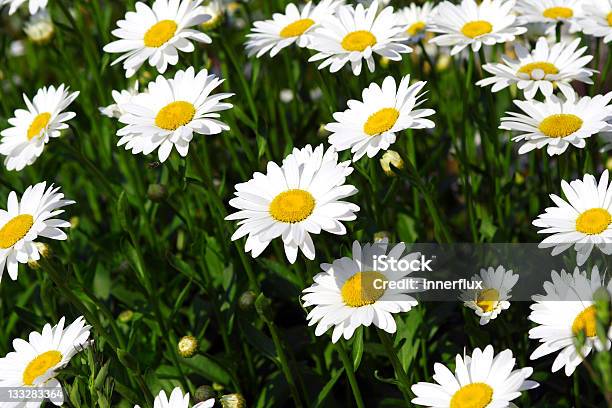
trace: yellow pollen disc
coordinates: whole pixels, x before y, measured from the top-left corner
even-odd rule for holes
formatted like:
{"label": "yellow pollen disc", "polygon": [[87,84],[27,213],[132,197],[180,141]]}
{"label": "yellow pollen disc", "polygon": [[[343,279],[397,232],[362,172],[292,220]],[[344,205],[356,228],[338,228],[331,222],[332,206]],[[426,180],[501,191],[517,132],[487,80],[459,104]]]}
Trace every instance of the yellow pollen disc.
{"label": "yellow pollen disc", "polygon": [[544,10],[543,15],[544,17],[552,19],[567,19],[573,17],[574,13],[571,8],[563,7],[552,7]]}
{"label": "yellow pollen disc", "polygon": [[294,22],[284,27],[280,32],[280,36],[284,38],[296,37],[301,35],[313,25],[315,24],[315,21],[309,18],[301,19]]}
{"label": "yellow pollen disc", "polygon": [[172,20],[162,20],[155,24],[145,33],[144,38],[144,42],[145,46],[149,47],[156,48],[160,47],[170,40],[175,34],[178,26],[176,22]]}
{"label": "yellow pollen disc", "polygon": [[607,21],[608,25],[612,27],[612,12],[610,12],[607,16]]}
{"label": "yellow pollen disc", "polygon": [[382,297],[385,291],[383,284],[386,280],[385,275],[374,271],[366,271],[364,272],[358,272],[346,281],[341,288],[341,295],[345,304],[350,307],[361,307],[367,305],[373,304],[381,297]]}
{"label": "yellow pollen disc", "polygon": [[584,332],[586,337],[592,337],[596,336],[596,309],[594,305],[585,308],[582,312],[581,311],[575,319],[572,325],[572,331],[574,335],[578,335],[580,332]]}
{"label": "yellow pollen disc", "polygon": [[371,32],[364,30],[360,30],[349,33],[345,36],[341,44],[343,48],[347,51],[357,51],[361,52],[369,47],[373,46],[377,43],[377,39]]}
{"label": "yellow pollen disc", "polygon": [[471,38],[475,38],[489,33],[493,31],[493,26],[489,22],[481,20],[469,22],[462,27],[461,32],[467,37]]}
{"label": "yellow pollen disc", "polygon": [[426,24],[422,21],[418,21],[413,24],[407,29],[407,33],[411,36],[415,36],[420,33],[426,28]]}
{"label": "yellow pollen disc", "polygon": [[269,212],[273,219],[286,223],[297,223],[303,221],[311,215],[315,207],[315,199],[309,192],[299,189],[292,189],[278,194],[272,201],[269,206]]}
{"label": "yellow pollen disc", "polygon": [[579,130],[583,124],[583,120],[577,116],[572,114],[555,114],[545,118],[539,125],[539,130],[545,135],[551,138],[563,138],[568,136]]}
{"label": "yellow pollen disc", "polygon": [[453,396],[450,403],[450,408],[484,408],[493,400],[493,388],[484,383],[471,383],[460,388]]}
{"label": "yellow pollen disc", "polygon": [[499,300],[499,293],[495,288],[490,288],[482,291],[478,294],[476,304],[485,312],[489,312],[493,310],[497,304]]}
{"label": "yellow pollen disc", "polygon": [[600,208],[592,208],[580,214],[576,221],[576,230],[585,234],[592,235],[600,234],[606,230],[612,223],[612,215],[606,209]]}
{"label": "yellow pollen disc", "polygon": [[33,385],[35,380],[40,376],[46,373],[50,369],[54,367],[62,361],[62,355],[59,351],[51,350],[39,355],[28,364],[23,374],[23,383],[28,386]]}
{"label": "yellow pollen disc", "polygon": [[33,216],[28,214],[23,214],[15,217],[8,221],[0,230],[0,248],[7,249],[14,245],[28,233],[34,222]]}
{"label": "yellow pollen disc", "polygon": [[370,136],[374,136],[385,132],[390,130],[394,126],[397,121],[399,117],[400,113],[397,109],[393,108],[384,108],[369,116],[365,124],[363,129],[366,134]]}
{"label": "yellow pollen disc", "polygon": [[547,62],[535,62],[524,65],[518,71],[518,73],[522,73],[527,74],[533,79],[533,71],[538,70],[542,71],[546,75],[554,75],[559,73],[558,68],[554,64]]}
{"label": "yellow pollen disc", "polygon": [[39,136],[42,130],[46,128],[50,120],[51,116],[50,112],[44,112],[37,115],[32,122],[28,129],[27,133],[28,141],[35,137]]}
{"label": "yellow pollen disc", "polygon": [[196,111],[195,107],[191,103],[183,101],[177,101],[169,104],[162,108],[158,113],[155,119],[155,124],[160,128],[167,130],[175,130],[189,123],[195,115]]}

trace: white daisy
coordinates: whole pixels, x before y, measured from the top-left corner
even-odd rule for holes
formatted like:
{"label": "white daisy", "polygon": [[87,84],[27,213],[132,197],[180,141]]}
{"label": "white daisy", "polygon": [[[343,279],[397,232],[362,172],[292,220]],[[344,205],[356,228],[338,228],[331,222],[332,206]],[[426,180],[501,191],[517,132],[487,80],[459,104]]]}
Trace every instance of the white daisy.
{"label": "white daisy", "polygon": [[583,6],[583,14],[579,21],[579,23],[584,33],[590,35],[597,37],[603,37],[605,43],[612,42],[612,0],[587,0]]}
{"label": "white daisy", "polygon": [[612,98],[612,91],[606,95],[597,95],[593,97],[583,97],[578,99],[575,93],[565,100],[552,95],[543,102],[532,100],[523,101],[515,100],[514,103],[526,114],[511,112],[506,113],[511,116],[502,118],[500,129],[520,131],[520,135],[513,138],[512,141],[524,141],[519,150],[519,154],[523,154],[533,150],[547,147],[547,152],[550,156],[563,154],[570,145],[579,148],[584,148],[586,144],[585,139],[600,132],[612,130],[612,126],[605,121],[612,115],[612,108],[609,104]]}
{"label": "white daisy", "polygon": [[63,200],[63,193],[58,192],[60,188],[52,185],[46,189],[46,181],[26,188],[20,202],[14,190],[9,194],[8,199],[7,210],[0,210],[0,281],[4,272],[5,264],[11,279],[16,280],[18,275],[18,262],[23,264],[32,261],[40,260],[40,254],[35,240],[39,237],[43,237],[58,240],[66,240],[67,236],[60,228],[70,227],[70,223],[54,217],[64,212],[61,208],[75,202],[70,200]]}
{"label": "white daisy", "polygon": [[68,88],[62,84],[57,88],[51,86],[39,89],[31,102],[25,94],[23,96],[27,109],[19,109],[14,112],[14,117],[9,119],[9,123],[13,127],[3,130],[0,134],[3,138],[0,142],[0,154],[6,156],[4,163],[7,169],[20,171],[26,166],[33,164],[42,153],[46,144],[52,138],[61,136],[61,130],[69,128],[65,122],[77,116],[74,112],[63,112],[75,100],[79,92],[70,93]]}
{"label": "white daisy", "polygon": [[478,51],[482,45],[491,45],[513,41],[516,36],[526,32],[527,28],[517,26],[516,17],[512,12],[515,2],[514,0],[483,0],[479,5],[473,0],[463,0],[459,6],[446,1],[437,6],[437,10],[432,19],[432,26],[431,31],[442,34],[429,41],[440,46],[452,46],[451,55],[455,55],[470,45],[473,51]]}
{"label": "white daisy", "polygon": [[496,355],[492,345],[488,345],[483,351],[476,347],[471,356],[465,356],[457,355],[454,373],[441,363],[435,363],[433,379],[437,383],[419,382],[411,387],[412,391],[416,396],[411,403],[431,407],[476,408],[494,408],[517,407],[511,401],[519,397],[521,392],[538,387],[538,383],[527,379],[533,374],[533,369],[529,367],[514,369],[516,361],[511,350],[507,349]]}
{"label": "white daisy", "polygon": [[232,93],[221,93],[210,95],[223,81],[204,69],[196,73],[192,66],[186,70],[177,72],[173,79],[167,79],[160,75],[154,82],[149,83],[147,91],[132,97],[131,102],[121,106],[125,113],[118,121],[127,125],[116,133],[121,137],[117,146],[125,145],[126,150],[132,150],[133,154],[149,154],[157,148],[159,160],[163,162],[168,158],[174,146],[182,157],[186,156],[194,133],[205,135],[218,134],[225,130],[229,130],[229,126],[218,120],[220,116],[218,112],[232,108],[233,105],[222,101],[232,96]]}
{"label": "white daisy", "polygon": [[401,9],[396,12],[396,25],[406,28],[406,32],[413,42],[419,41],[424,37],[427,30],[429,29],[432,15],[436,10],[432,2],[426,2],[420,6],[414,3],[412,3],[408,6]]}
{"label": "white daisy", "polygon": [[9,5],[9,14],[11,15],[15,13],[17,9],[27,1],[28,1],[28,9],[30,14],[32,15],[36,14],[39,10],[43,10],[47,7],[48,0],[0,0],[0,7],[5,5]]}
{"label": "white daisy", "polygon": [[332,147],[324,152],[323,145],[319,145],[315,150],[308,146],[302,149],[297,149],[283,160],[282,167],[269,161],[266,174],[255,173],[249,182],[237,184],[234,198],[228,203],[239,211],[227,216],[225,220],[240,220],[239,227],[232,236],[232,241],[247,236],[245,251],[250,252],[254,258],[260,255],[273,239],[282,237],[287,259],[293,264],[296,260],[299,248],[308,259],[315,259],[315,248],[310,234],[319,234],[323,230],[336,235],[346,235],[346,229],[342,222],[356,219],[355,212],[359,211],[359,206],[342,200],[359,192],[354,186],[345,184],[346,177],[353,171],[348,162],[338,163],[338,155]]}
{"label": "white daisy", "polygon": [[[605,287],[604,279],[600,276],[598,268],[594,266],[589,279],[586,271],[581,272],[577,267],[572,275],[562,270],[560,276],[556,271],[552,271],[551,276],[552,282],[544,282],[545,295],[536,295],[532,297],[535,303],[531,305],[532,311],[528,318],[539,326],[529,330],[529,339],[538,339],[541,344],[530,356],[531,361],[552,353],[558,353],[552,365],[552,373],[564,367],[566,376],[570,376],[581,362],[594,348],[598,351],[610,350],[612,335],[612,326],[609,327],[605,344],[597,337],[596,326],[596,309],[593,299],[593,294],[598,288]],[[577,351],[576,342],[577,338],[580,333],[585,336],[585,342],[581,349]],[[607,285],[608,291],[612,297],[612,280]]]}
{"label": "white daisy", "polygon": [[[396,245],[387,252],[387,239],[371,244],[366,244],[362,247],[356,240],[353,244],[352,258],[345,257],[336,260],[331,264],[320,264],[323,271],[314,277],[314,284],[303,291],[304,307],[316,306],[308,313],[309,326],[317,325],[315,335],[320,336],[333,326],[332,342],[336,343],[341,336],[348,340],[358,327],[373,325],[389,333],[395,333],[396,325],[393,314],[410,310],[418,304],[415,298],[409,295],[410,289],[401,289],[393,283],[405,280],[412,270],[397,268],[398,262],[410,262],[421,257],[420,253],[411,253],[404,255],[405,247],[403,243]],[[382,264],[385,255],[388,262],[384,262],[384,271],[376,268],[377,264]]]}
{"label": "white daisy", "polygon": [[205,34],[190,28],[206,21],[210,18],[201,6],[203,0],[156,0],[151,7],[141,2],[136,3],[136,11],[126,13],[125,19],[117,22],[118,28],[111,33],[120,39],[106,45],[104,51],[110,53],[124,53],[111,64],[122,62],[126,73],[126,77],[130,77],[148,60],[150,66],[155,66],[159,73],[164,73],[169,65],[176,65],[178,61],[178,51],[185,52],[193,52],[195,48],[191,40],[203,43],[212,43],[211,38]]}
{"label": "white daisy", "polygon": [[[518,0],[516,6],[516,12],[520,13],[519,20],[522,24],[531,23],[545,23],[548,27],[547,32],[554,32],[556,24],[561,22],[570,24],[570,32],[575,32],[579,30],[578,20],[582,17],[582,8],[583,0]],[[600,2],[605,0],[596,0]]]}
{"label": "white daisy", "polygon": [[345,65],[350,62],[354,75],[360,75],[364,59],[371,73],[375,71],[374,53],[394,61],[398,61],[402,58],[401,54],[411,52],[412,48],[400,42],[409,39],[404,27],[395,25],[395,17],[392,7],[386,7],[378,14],[379,3],[375,0],[366,10],[362,4],[354,6],[340,6],[335,15],[325,20],[312,32],[311,41],[311,46],[317,53],[310,58],[310,62],[323,60],[318,69],[329,67],[332,74],[338,71]]}
{"label": "white daisy", "polygon": [[287,5],[284,14],[275,13],[271,20],[259,21],[255,22],[251,33],[247,35],[249,39],[245,45],[249,57],[254,55],[258,58],[269,52],[272,58],[283,49],[295,43],[300,47],[305,47],[309,46],[312,31],[325,19],[333,15],[337,8],[344,3],[344,0],[322,0],[315,6],[309,1],[300,11],[292,2]]}
{"label": "white daisy", "polygon": [[[154,404],[153,408],[189,408],[189,392],[183,395],[182,391],[179,386],[173,389],[173,390],[169,398],[167,396],[164,390],[161,390],[154,400]],[[205,401],[199,403],[192,406],[192,408],[212,408],[215,402],[214,397]],[[134,408],[141,408],[137,404]]]}
{"label": "white daisy", "polygon": [[470,279],[474,282],[482,282],[482,289],[471,289],[463,292],[459,297],[464,301],[464,305],[474,310],[477,316],[480,317],[480,324],[485,325],[491,320],[495,319],[502,311],[508,309],[510,306],[511,291],[518,281],[519,277],[510,270],[506,271],[503,266],[499,266],[496,270],[492,266],[487,269],[481,269],[480,273],[475,275]]}
{"label": "white daisy", "polygon": [[[60,382],[56,378],[59,371],[68,365],[72,357],[89,346],[90,327],[86,323],[82,317],[77,318],[72,324],[64,328],[65,317],[62,317],[57,325],[53,327],[49,324],[44,325],[42,332],[31,332],[27,341],[22,339],[15,339],[12,344],[15,351],[9,353],[4,357],[0,359],[0,386],[6,389],[22,387],[36,387],[53,388],[57,390],[52,399],[53,405],[63,405],[63,393]],[[25,399],[1,405],[13,408],[38,408],[43,402],[29,402]]]}
{"label": "white daisy", "polygon": [[586,174],[582,180],[578,179],[568,183],[563,179],[561,186],[567,201],[554,194],[549,195],[557,206],[546,208],[545,213],[539,215],[537,219],[532,222],[534,226],[542,228],[538,233],[552,235],[546,238],[538,246],[542,248],[548,248],[553,247],[552,256],[558,255],[573,246],[577,253],[577,262],[579,266],[585,263],[595,245],[606,255],[612,255],[612,183],[609,183],[609,172],[605,169],[598,183],[594,176]]}
{"label": "white daisy", "polygon": [[593,57],[585,54],[587,46],[578,49],[581,40],[578,38],[570,43],[564,42],[557,43],[550,47],[545,37],[540,37],[537,41],[536,46],[531,52],[519,43],[514,47],[518,60],[514,60],[502,55],[503,63],[485,64],[482,68],[495,76],[481,80],[476,84],[484,87],[493,84],[492,91],[497,92],[515,83],[524,93],[526,99],[533,99],[539,90],[547,97],[553,95],[555,85],[567,96],[572,96],[575,92],[571,85],[572,80],[579,81],[588,84],[593,84],[591,78],[596,71],[586,67]]}
{"label": "white daisy", "polygon": [[423,81],[410,85],[410,75],[403,77],[398,87],[393,76],[386,77],[381,86],[372,82],[369,87],[363,90],[362,97],[364,101],[350,100],[346,103],[349,108],[343,112],[336,112],[333,116],[336,122],[326,124],[325,129],[331,132],[328,141],[338,151],[349,149],[354,153],[354,161],[359,160],[366,152],[368,157],[372,158],[381,150],[387,150],[396,140],[396,133],[410,128],[415,129],[432,128],[436,125],[430,120],[424,118],[435,113],[432,109],[413,109],[424,102],[423,94],[419,94],[427,82]]}
{"label": "white daisy", "polygon": [[100,107],[99,111],[104,115],[111,118],[119,118],[127,112],[123,109],[125,105],[131,103],[133,97],[138,94],[139,83],[136,81],[133,87],[129,89],[125,90],[118,91],[114,90],[112,92],[112,96],[115,103],[104,107]]}

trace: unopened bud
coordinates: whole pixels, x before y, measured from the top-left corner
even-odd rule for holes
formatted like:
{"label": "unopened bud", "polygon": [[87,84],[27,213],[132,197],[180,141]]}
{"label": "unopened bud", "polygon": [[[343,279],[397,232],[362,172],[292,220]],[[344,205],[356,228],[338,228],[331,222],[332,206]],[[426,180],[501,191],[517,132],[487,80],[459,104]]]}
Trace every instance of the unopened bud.
{"label": "unopened bud", "polygon": [[203,402],[215,397],[216,393],[212,386],[207,385],[203,385],[199,387],[198,387],[195,392],[194,397],[196,403]]}
{"label": "unopened bud", "polygon": [[394,171],[391,166],[400,170],[404,168],[404,162],[398,152],[391,150],[385,152],[380,160],[380,163],[384,173],[388,176],[392,177],[396,175]]}
{"label": "unopened bud", "polygon": [[178,349],[179,355],[183,357],[188,358],[192,357],[197,352],[198,346],[198,342],[195,337],[191,336],[183,336],[179,341],[178,345]]}
{"label": "unopened bud", "polygon": [[127,323],[132,320],[133,316],[134,318],[134,313],[133,311],[128,309],[121,312],[118,317],[118,320],[123,323]]}
{"label": "unopened bud", "polygon": [[221,404],[223,408],[246,408],[246,402],[244,398],[241,394],[235,393],[233,394],[223,395],[220,400]]}
{"label": "unopened bud", "polygon": [[246,311],[250,310],[253,306],[255,302],[257,297],[256,293],[250,290],[248,290],[241,295],[238,301],[238,305],[239,307],[242,311]]}
{"label": "unopened bud", "polygon": [[162,184],[150,184],[147,191],[147,196],[151,201],[156,202],[161,202],[166,199],[168,195],[168,191],[166,186]]}

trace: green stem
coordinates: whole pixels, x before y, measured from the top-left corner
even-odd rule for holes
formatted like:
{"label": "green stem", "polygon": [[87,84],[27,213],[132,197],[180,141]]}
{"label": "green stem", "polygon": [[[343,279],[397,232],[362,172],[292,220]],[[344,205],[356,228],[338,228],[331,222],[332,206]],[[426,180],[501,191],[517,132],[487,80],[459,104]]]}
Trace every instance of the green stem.
{"label": "green stem", "polygon": [[336,345],[337,350],[346,372],[352,391],[356,404],[358,408],[365,408],[365,407],[358,384],[356,378],[354,365],[352,361],[348,356],[344,346],[341,339]]}
{"label": "green stem", "polygon": [[299,394],[295,379],[289,365],[288,359],[277,329],[274,323],[265,319],[265,322],[270,332],[277,353],[280,366],[289,386],[290,392],[297,408],[302,408],[304,406]]}
{"label": "green stem", "polygon": [[409,406],[411,405],[411,398],[409,392],[411,384],[394,348],[393,342],[387,333],[377,327],[377,332],[383,346],[392,365],[393,366],[400,390]]}

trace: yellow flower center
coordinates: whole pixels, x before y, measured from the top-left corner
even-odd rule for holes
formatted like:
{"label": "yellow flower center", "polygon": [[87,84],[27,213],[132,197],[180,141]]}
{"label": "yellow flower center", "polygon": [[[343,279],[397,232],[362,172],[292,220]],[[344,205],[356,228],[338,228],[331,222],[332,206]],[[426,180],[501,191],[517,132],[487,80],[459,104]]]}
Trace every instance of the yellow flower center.
{"label": "yellow flower center", "polygon": [[586,337],[592,337],[596,336],[596,309],[594,305],[593,305],[586,308],[578,314],[574,321],[572,325],[572,331],[574,335],[578,335],[580,332],[584,332]]}
{"label": "yellow flower center", "polygon": [[62,355],[59,351],[51,350],[40,355],[33,359],[27,366],[23,374],[23,383],[28,386],[33,385],[35,380],[40,376],[46,373],[50,369],[56,366],[62,359]]}
{"label": "yellow flower center", "polygon": [[33,216],[28,214],[22,214],[13,218],[4,225],[0,230],[0,248],[7,249],[11,247],[26,235],[33,225],[34,221]]}
{"label": "yellow flower center", "polygon": [[377,39],[371,32],[364,30],[360,30],[349,33],[345,36],[341,44],[343,48],[347,51],[357,51],[362,52],[367,48],[373,46],[377,43]]}
{"label": "yellow flower center", "polygon": [[390,130],[394,126],[397,121],[399,117],[400,113],[397,109],[393,108],[384,108],[369,116],[365,124],[363,129],[366,134],[370,136],[374,136],[385,132]]}
{"label": "yellow flower center", "polygon": [[294,22],[284,27],[280,32],[280,36],[284,38],[296,37],[301,35],[308,30],[311,26],[315,24],[315,21],[309,18],[301,19]]}
{"label": "yellow flower center", "polygon": [[540,70],[546,75],[554,75],[559,73],[558,68],[554,64],[547,62],[532,62],[534,63],[529,63],[521,67],[518,71],[518,73],[523,73],[529,75],[531,79],[534,79],[533,75],[533,71]]}
{"label": "yellow flower center", "polygon": [[155,124],[160,128],[167,130],[175,130],[189,123],[193,118],[195,116],[196,110],[193,104],[183,101],[177,101],[169,104],[162,108],[158,113],[155,119]]}
{"label": "yellow flower center", "polygon": [[551,138],[563,138],[568,136],[579,130],[583,124],[583,120],[577,116],[572,114],[556,114],[549,116],[542,121],[539,126],[539,130],[545,135]]}
{"label": "yellow flower center", "polygon": [[471,383],[460,388],[453,396],[450,403],[450,408],[484,408],[493,400],[493,388],[484,383]]}
{"label": "yellow flower center", "polygon": [[155,24],[145,33],[144,38],[144,43],[146,47],[156,48],[160,47],[170,40],[175,34],[178,27],[176,22],[172,20],[162,20]]}
{"label": "yellow flower center", "polygon": [[499,299],[499,292],[493,288],[483,290],[478,294],[476,304],[485,312],[491,312],[495,307]]}
{"label": "yellow flower center", "polygon": [[612,215],[606,209],[600,208],[592,208],[580,214],[576,221],[576,230],[585,234],[592,235],[602,234],[612,223]]}
{"label": "yellow flower center", "polygon": [[416,36],[416,35],[421,33],[426,28],[426,24],[422,21],[418,21],[413,24],[407,29],[407,33],[411,36]]}
{"label": "yellow flower center", "polygon": [[493,26],[489,22],[481,20],[469,22],[463,26],[461,30],[463,34],[467,37],[471,38],[475,38],[489,33],[493,31]]}
{"label": "yellow flower center", "polygon": [[573,17],[574,13],[572,9],[567,7],[552,7],[544,10],[543,15],[544,17],[552,19],[567,19]]}
{"label": "yellow flower center", "polygon": [[286,223],[297,223],[303,221],[311,215],[315,207],[315,199],[309,192],[299,189],[292,189],[278,194],[272,201],[269,206],[269,212],[273,219]]}
{"label": "yellow flower center", "polygon": [[609,13],[608,13],[607,17],[607,21],[608,25],[612,27],[612,12],[611,12]]}
{"label": "yellow flower center", "polygon": [[346,281],[341,288],[341,295],[345,304],[350,307],[361,307],[367,305],[373,304],[384,294],[385,290],[383,285],[386,280],[385,275],[374,271],[367,271],[363,272],[358,272]]}
{"label": "yellow flower center", "polygon": [[27,133],[28,141],[35,137],[39,136],[42,130],[47,127],[51,117],[51,114],[48,112],[44,112],[37,115],[32,122],[28,129]]}

